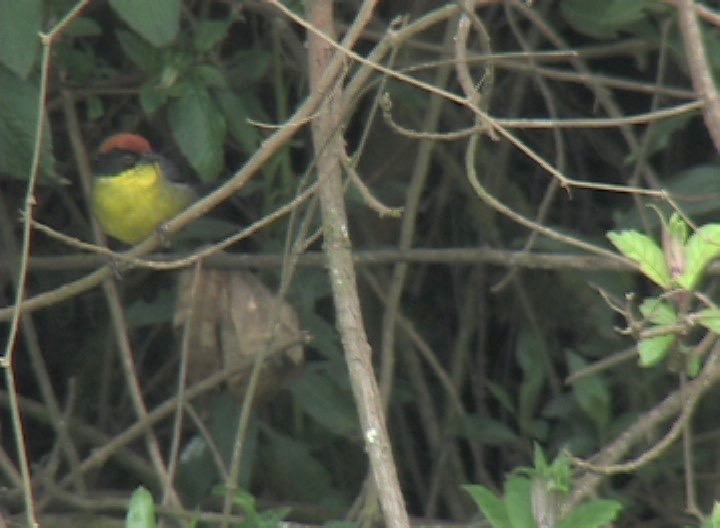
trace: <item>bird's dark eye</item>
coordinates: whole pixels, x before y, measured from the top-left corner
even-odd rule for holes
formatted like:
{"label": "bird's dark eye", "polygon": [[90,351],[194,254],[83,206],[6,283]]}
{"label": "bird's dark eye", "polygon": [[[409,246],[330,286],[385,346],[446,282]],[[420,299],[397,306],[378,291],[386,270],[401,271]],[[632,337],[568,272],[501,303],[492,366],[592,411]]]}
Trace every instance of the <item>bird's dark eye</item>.
{"label": "bird's dark eye", "polygon": [[125,168],[129,168],[135,165],[137,160],[137,155],[129,153],[123,153],[121,157],[119,158],[118,163]]}
{"label": "bird's dark eye", "polygon": [[109,152],[101,154],[98,158],[96,164],[96,173],[100,175],[105,174],[111,174],[123,171],[133,167],[137,164],[139,158],[138,154],[130,151],[122,150],[114,150]]}

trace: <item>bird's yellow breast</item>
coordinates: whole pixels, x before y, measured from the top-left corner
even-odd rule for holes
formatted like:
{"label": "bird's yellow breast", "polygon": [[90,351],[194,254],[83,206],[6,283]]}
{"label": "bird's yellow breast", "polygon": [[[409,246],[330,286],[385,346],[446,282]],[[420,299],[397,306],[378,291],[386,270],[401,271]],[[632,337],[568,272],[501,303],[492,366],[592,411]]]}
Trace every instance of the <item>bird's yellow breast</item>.
{"label": "bird's yellow breast", "polygon": [[163,223],[175,216],[184,209],[193,201],[195,194],[188,186],[173,182],[164,177],[158,163],[148,163],[133,167],[116,175],[96,177],[92,193],[92,203],[93,211],[104,232],[128,244],[136,244],[149,236]]}

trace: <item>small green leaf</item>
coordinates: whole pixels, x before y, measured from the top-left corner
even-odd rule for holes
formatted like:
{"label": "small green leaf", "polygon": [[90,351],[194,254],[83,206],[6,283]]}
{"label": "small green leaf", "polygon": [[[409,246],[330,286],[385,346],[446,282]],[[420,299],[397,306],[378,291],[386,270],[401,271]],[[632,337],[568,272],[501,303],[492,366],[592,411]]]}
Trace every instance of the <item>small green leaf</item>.
{"label": "small green leaf", "polygon": [[145,73],[151,75],[156,75],[162,66],[162,53],[132,32],[125,30],[118,30],[115,34],[121,47],[127,57],[139,68]]}
{"label": "small green leaf", "polygon": [[484,486],[480,485],[465,485],[463,487],[471,496],[493,528],[513,528],[510,521],[504,502],[499,498],[490,490]]}
{"label": "small green leaf", "polygon": [[665,149],[670,143],[673,135],[679,130],[683,129],[694,116],[690,114],[685,114],[661,120],[648,130],[648,134],[644,139],[639,148],[634,150],[632,154],[626,160],[627,164],[635,163],[640,159],[646,159],[658,152]]}
{"label": "small green leaf", "polygon": [[150,492],[145,487],[139,487],[133,493],[130,502],[126,519],[126,528],[154,528],[157,526],[156,522],[154,501]]}
{"label": "small green leaf", "polygon": [[[582,378],[573,384],[573,393],[581,409],[592,419],[599,431],[604,431],[607,427],[610,421],[611,413],[611,405],[610,392],[604,379],[601,376],[595,375]],[[586,361],[581,357],[576,354],[568,353],[568,361],[571,371],[576,371],[586,366]]]}
{"label": "small green leaf", "polygon": [[335,501],[337,492],[333,487],[331,476],[327,469],[313,453],[308,445],[295,438],[274,431],[266,430],[263,435],[264,448],[261,459],[256,464],[257,470],[262,472],[264,481],[273,486],[277,491],[320,506],[324,504],[329,506]]}
{"label": "small green leaf", "polygon": [[[0,65],[0,126],[0,174],[7,175],[20,180],[27,179],[29,175],[35,142],[36,125],[38,112],[38,86],[34,83],[23,80],[5,68]],[[46,180],[54,176],[54,165],[55,161],[52,154],[52,138],[47,120],[44,125],[43,136],[41,146],[41,174]]]}
{"label": "small green leaf", "polygon": [[348,390],[344,390],[330,374],[319,365],[318,367],[309,367],[302,376],[293,381],[289,388],[298,406],[322,426],[335,434],[344,436],[356,433],[358,429],[358,421],[351,394]]}
{"label": "small green leaf", "polygon": [[720,256],[720,224],[708,224],[699,228],[689,239],[685,247],[685,259],[686,268],[681,276],[677,280],[679,285],[688,290],[693,291],[702,278],[707,267],[712,261]]}
{"label": "small green leaf", "polygon": [[670,236],[679,241],[680,243],[685,244],[688,238],[689,234],[689,228],[687,224],[681,216],[677,212],[673,212],[668,223],[668,229]]}
{"label": "small green leaf", "polygon": [[198,23],[193,36],[193,45],[196,50],[202,52],[206,52],[211,50],[225,38],[230,27],[231,23],[230,19],[224,20],[213,20],[203,19]]}
{"label": "small green leaf", "polygon": [[642,302],[639,309],[644,318],[648,321],[656,325],[671,325],[676,323],[678,318],[674,307],[669,303],[653,298],[649,298]]}
{"label": "small green leaf", "polygon": [[[40,45],[39,33],[42,29],[43,7],[43,0],[0,0],[0,58],[0,62],[18,76],[23,79],[27,78],[35,61]],[[3,92],[3,98],[7,96]]]}
{"label": "small green leaf", "polygon": [[505,424],[499,421],[488,417],[475,414],[467,414],[452,422],[459,425],[457,433],[458,435],[484,445],[492,445],[499,446],[511,444],[518,441],[518,435]]}
{"label": "small green leaf", "polygon": [[531,501],[531,484],[530,480],[524,477],[514,476],[510,476],[505,484],[505,491],[504,496],[505,508],[512,527],[515,528],[535,528],[535,522],[533,517]]}
{"label": "small green leaf", "polygon": [[595,0],[564,0],[560,5],[563,16],[576,30],[592,37],[604,39],[615,38],[620,30],[647,17],[645,10],[654,3],[654,0],[634,0],[629,2],[625,0],[606,0],[599,2]]}
{"label": "small green leaf", "polygon": [[148,116],[152,116],[168,102],[168,90],[159,89],[154,82],[146,82],[141,86],[140,93],[140,103],[144,113]]}
{"label": "small green leaf", "polygon": [[187,83],[184,87],[184,93],[180,98],[170,103],[168,118],[173,135],[182,152],[196,171],[203,182],[215,182],[224,166],[223,143],[226,131],[226,124],[223,116],[205,88],[193,83]]}
{"label": "small green leaf", "polygon": [[703,364],[701,358],[694,354],[687,357],[686,372],[689,378],[696,378],[699,374]]}
{"label": "small green leaf", "polygon": [[672,284],[670,272],[665,261],[664,254],[653,239],[645,235],[633,230],[627,230],[619,232],[609,232],[607,236],[615,247],[626,257],[638,263],[642,273],[659,285],[664,288],[670,288]]}
{"label": "small green leaf", "polygon": [[226,118],[229,133],[240,145],[245,153],[249,154],[254,152],[259,146],[261,140],[257,128],[251,125],[248,121],[249,114],[247,105],[241,96],[229,90],[218,90],[215,94],[219,105]]}
{"label": "small green leaf", "polygon": [[181,0],[164,0],[160,2],[149,2],[145,0],[110,0],[110,4],[115,11],[131,28],[155,47],[161,47],[172,43],[177,35],[179,30]]}
{"label": "small green leaf", "polygon": [[699,324],[703,326],[709,330],[717,334],[720,334],[720,310],[716,309],[704,309],[694,314],[694,317],[697,318]]}
{"label": "small green leaf", "polygon": [[520,366],[523,374],[518,396],[518,410],[517,417],[521,427],[525,430],[537,413],[541,393],[547,382],[547,376],[546,359],[548,355],[544,340],[535,332],[527,330],[520,332],[517,341],[515,355]]}
{"label": "small green leaf", "polygon": [[676,339],[674,335],[662,335],[640,340],[638,343],[639,363],[642,367],[651,367],[656,365],[666,357],[670,350],[672,345]]}
{"label": "small green leaf", "polygon": [[600,528],[607,525],[615,520],[622,508],[621,502],[609,500],[595,500],[579,506],[564,518],[560,523],[558,528]]}

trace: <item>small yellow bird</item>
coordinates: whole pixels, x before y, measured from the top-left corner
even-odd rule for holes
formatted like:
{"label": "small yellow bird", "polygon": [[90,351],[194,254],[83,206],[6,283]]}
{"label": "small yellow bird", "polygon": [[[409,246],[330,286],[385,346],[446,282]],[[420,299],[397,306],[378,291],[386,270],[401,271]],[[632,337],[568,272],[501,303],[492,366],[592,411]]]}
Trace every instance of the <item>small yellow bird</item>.
{"label": "small yellow bird", "polygon": [[105,233],[127,244],[134,245],[146,239],[162,224],[180,213],[196,199],[196,195],[190,185],[179,181],[177,168],[167,159],[153,151],[148,140],[136,134],[122,133],[110,137],[101,144],[95,170],[95,178],[91,196],[93,213]]}

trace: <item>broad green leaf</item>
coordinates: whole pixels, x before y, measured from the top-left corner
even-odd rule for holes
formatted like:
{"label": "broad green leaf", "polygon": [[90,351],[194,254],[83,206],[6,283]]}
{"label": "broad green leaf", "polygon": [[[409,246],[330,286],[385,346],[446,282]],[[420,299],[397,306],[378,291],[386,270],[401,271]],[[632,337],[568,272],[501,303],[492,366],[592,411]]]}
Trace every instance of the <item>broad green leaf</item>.
{"label": "broad green leaf", "polygon": [[615,38],[620,30],[646,17],[645,9],[653,4],[654,0],[605,0],[601,1],[593,0],[564,0],[560,5],[562,13],[566,20],[578,31],[594,38],[606,39]]}
{"label": "broad green leaf", "polygon": [[675,339],[675,335],[662,335],[640,340],[638,343],[639,363],[642,367],[651,367],[656,365],[667,356]]}
{"label": "broad green leaf", "polygon": [[558,528],[600,528],[606,526],[617,518],[622,508],[621,502],[610,500],[595,500],[579,506],[565,517],[560,523]]}
{"label": "broad green leaf", "polygon": [[698,229],[689,239],[685,247],[685,269],[681,276],[677,279],[678,284],[682,287],[688,290],[693,291],[702,278],[707,267],[712,261],[720,256],[720,224],[706,224]]}
{"label": "broad green leaf", "polygon": [[139,68],[145,73],[151,75],[157,75],[163,64],[163,55],[162,51],[155,48],[132,32],[125,30],[117,30],[116,35],[118,41],[126,56]]}
{"label": "broad green leaf", "polygon": [[[42,28],[43,6],[42,0],[0,0],[0,62],[18,76],[23,79],[27,78],[35,61],[40,45],[39,33]],[[3,97],[7,99],[7,94],[3,93]]]}
{"label": "broad green leaf", "polygon": [[71,37],[75,38],[90,37],[99,37],[103,35],[102,28],[94,18],[80,16],[74,19],[63,31],[63,37]]}
{"label": "broad green leaf", "polygon": [[508,413],[516,413],[516,408],[512,398],[509,394],[507,388],[501,384],[488,380],[487,384],[487,388],[495,399]]}
{"label": "broad green leaf", "polygon": [[333,489],[332,479],[328,471],[312,453],[308,445],[304,442],[274,431],[266,430],[263,436],[262,444],[266,447],[261,453],[261,463],[259,469],[263,475],[263,481],[276,488],[276,492],[318,505],[330,499],[334,500],[336,493]]}
{"label": "broad green leaf", "polygon": [[202,52],[206,52],[211,50],[223,40],[224,40],[230,27],[231,23],[231,19],[223,20],[219,20],[201,19],[195,30],[193,36],[193,45],[196,50]]}
{"label": "broad green leaf", "polygon": [[153,498],[150,492],[145,487],[139,487],[132,494],[126,518],[126,528],[155,528],[157,525],[155,515],[155,507]]}
{"label": "broad green leaf", "polygon": [[524,477],[512,476],[507,479],[504,488],[504,497],[505,507],[510,523],[513,528],[535,528],[535,522],[533,517],[531,499],[531,484],[530,480]]}
{"label": "broad green leaf", "polygon": [[699,324],[703,326],[716,334],[720,334],[720,310],[716,309],[704,309],[694,314],[694,317],[697,318]]}
{"label": "broad green leaf", "polygon": [[127,309],[127,322],[130,327],[138,327],[168,323],[172,321],[177,296],[172,289],[168,288],[160,290],[155,298],[151,300],[147,300],[140,298],[132,302]]}
{"label": "broad green leaf", "polygon": [[504,502],[499,498],[490,490],[484,486],[480,485],[465,485],[463,487],[471,496],[493,528],[513,528],[510,521]]}
{"label": "broad green leaf", "polygon": [[166,46],[174,41],[179,29],[181,0],[148,1],[144,0],[110,0],[110,4],[115,11],[131,28],[155,47]]}
{"label": "broad green leaf", "polygon": [[197,172],[200,179],[205,182],[211,182],[216,181],[224,166],[223,142],[225,138],[226,126],[223,116],[205,88],[193,83],[185,84],[184,94],[180,98],[170,102],[168,118],[173,135],[182,152]]}
{"label": "broad green leaf", "polygon": [[543,340],[535,333],[529,330],[525,330],[520,333],[517,343],[515,355],[522,370],[523,374],[518,401],[518,420],[522,428],[526,429],[529,423],[537,414],[541,391],[545,386],[547,378],[546,359],[548,353]]}
{"label": "broad green leaf", "polygon": [[460,430],[458,433],[462,436],[480,444],[501,446],[513,443],[518,441],[518,435],[502,422],[487,417],[471,414],[456,419]]}
{"label": "broad green leaf", "polygon": [[[23,80],[0,65],[0,174],[5,174],[17,179],[27,179],[29,175],[35,142],[36,124],[38,112],[38,88],[34,83]],[[54,174],[54,160],[52,152],[52,138],[49,125],[46,121],[43,132],[43,139],[41,145],[41,158],[40,175],[46,179],[51,178]]]}
{"label": "broad green leaf", "polygon": [[637,149],[625,160],[629,163],[636,163],[638,159],[647,159],[656,153],[667,148],[674,133],[684,128],[693,116],[690,114],[675,116],[656,122],[655,126],[651,127],[648,135],[642,143],[642,152]]}
{"label": "broad green leaf", "polygon": [[166,90],[159,89],[153,81],[142,84],[140,91],[140,103],[144,113],[148,116],[152,116],[167,103],[169,98],[168,93]]}
{"label": "broad green leaf", "polygon": [[216,92],[218,103],[225,117],[229,132],[232,136],[240,145],[245,153],[249,154],[254,152],[259,147],[260,139],[257,128],[248,123],[249,112],[243,98],[237,94],[229,90],[220,90]]}
{"label": "broad green leaf", "polygon": [[640,304],[639,309],[644,318],[648,321],[656,325],[671,325],[676,323],[678,318],[675,309],[670,303],[654,298],[650,298],[645,300]]}
{"label": "broad green leaf", "polygon": [[271,65],[273,64],[274,56],[269,50],[263,49],[256,49],[248,50],[242,49],[233,54],[227,71],[227,75],[230,83],[234,89],[245,89],[263,79],[267,74]]}
{"label": "broad green leaf", "polygon": [[[611,402],[610,393],[606,383],[601,376],[595,375],[593,376],[584,377],[572,384],[574,395],[581,409],[592,419],[599,431],[605,431],[610,421],[611,411]],[[583,358],[576,354],[568,353],[568,364],[573,372],[585,367],[587,363]]]}
{"label": "broad green leaf", "polygon": [[627,230],[618,232],[609,232],[607,235],[612,243],[623,255],[639,264],[640,269],[645,275],[663,288],[670,288],[672,284],[670,272],[665,261],[664,254],[653,239],[645,235],[633,230]]}
{"label": "broad green leaf", "polygon": [[337,382],[323,369],[310,367],[304,371],[302,376],[292,382],[290,389],[296,402],[307,414],[324,427],[335,434],[344,436],[358,432],[358,421],[354,404],[350,393],[339,386]]}

